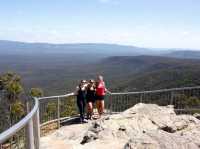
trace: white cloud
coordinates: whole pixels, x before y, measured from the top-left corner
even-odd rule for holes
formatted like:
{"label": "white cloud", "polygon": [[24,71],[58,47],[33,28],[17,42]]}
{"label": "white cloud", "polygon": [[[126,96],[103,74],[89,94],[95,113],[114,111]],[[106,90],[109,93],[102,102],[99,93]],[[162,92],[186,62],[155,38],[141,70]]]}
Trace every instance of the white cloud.
{"label": "white cloud", "polygon": [[185,35],[189,35],[191,33],[188,31],[183,31],[182,34]]}

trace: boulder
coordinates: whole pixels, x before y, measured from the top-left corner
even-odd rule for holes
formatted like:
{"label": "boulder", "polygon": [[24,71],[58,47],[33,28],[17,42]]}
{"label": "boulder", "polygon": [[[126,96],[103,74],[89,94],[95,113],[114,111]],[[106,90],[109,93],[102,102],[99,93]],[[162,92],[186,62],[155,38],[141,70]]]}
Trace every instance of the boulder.
{"label": "boulder", "polygon": [[200,120],[200,113],[195,113],[193,116]]}

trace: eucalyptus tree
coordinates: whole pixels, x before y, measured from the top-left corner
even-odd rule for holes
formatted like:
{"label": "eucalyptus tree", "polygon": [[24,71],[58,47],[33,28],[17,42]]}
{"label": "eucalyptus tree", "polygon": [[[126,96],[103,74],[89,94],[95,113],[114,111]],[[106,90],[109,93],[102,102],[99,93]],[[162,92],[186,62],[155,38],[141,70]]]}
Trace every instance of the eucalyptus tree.
{"label": "eucalyptus tree", "polygon": [[21,99],[21,96],[24,91],[22,85],[20,76],[15,73],[11,72],[10,72],[0,75],[0,89],[3,96],[1,100],[1,104],[0,111],[2,111],[1,114],[0,118],[2,125],[1,123],[1,127],[7,127],[18,121],[25,113],[24,105]]}

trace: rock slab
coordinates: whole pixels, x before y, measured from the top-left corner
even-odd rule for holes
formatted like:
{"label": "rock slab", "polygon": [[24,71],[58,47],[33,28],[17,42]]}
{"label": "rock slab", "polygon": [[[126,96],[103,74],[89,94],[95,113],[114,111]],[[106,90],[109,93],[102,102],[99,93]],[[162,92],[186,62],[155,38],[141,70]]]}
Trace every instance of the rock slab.
{"label": "rock slab", "polygon": [[177,115],[174,111],[173,106],[167,106],[163,107],[153,104],[145,104],[139,103],[133,107],[119,114],[107,116],[95,121],[90,121],[89,123],[72,125],[63,127],[50,135],[41,138],[41,149],[107,149],[111,148],[116,149],[200,149],[200,120],[190,115]]}

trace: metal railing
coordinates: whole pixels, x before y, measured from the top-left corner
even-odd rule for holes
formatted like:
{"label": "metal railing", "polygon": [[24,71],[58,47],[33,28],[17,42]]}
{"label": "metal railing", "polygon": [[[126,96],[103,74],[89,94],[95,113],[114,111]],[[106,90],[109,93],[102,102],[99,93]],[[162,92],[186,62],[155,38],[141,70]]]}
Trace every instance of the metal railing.
{"label": "metal railing", "polygon": [[[21,148],[34,149],[39,149],[40,127],[39,129],[39,103],[37,99],[35,99],[34,102],[34,106],[30,112],[21,120],[17,123],[7,130],[0,134],[0,148],[3,149]],[[27,106],[29,106],[28,104]],[[34,122],[34,126],[33,124]]]}
{"label": "metal railing", "polygon": [[[8,148],[20,148],[35,149],[39,149],[39,139],[41,135],[44,135],[54,130],[59,128],[66,122],[70,119],[78,116],[76,105],[76,99],[74,95],[70,93],[66,95],[54,96],[47,97],[35,98],[35,102],[33,107],[26,117],[25,117],[19,122],[1,134],[0,135],[0,139],[1,149]],[[110,114],[121,112],[131,107],[140,102],[145,103],[157,104],[161,106],[174,105],[175,111],[179,114],[189,114],[200,113],[200,85],[195,87],[176,88],[170,89],[166,89],[151,91],[134,92],[116,93],[108,94],[105,99],[105,111]],[[23,141],[19,141],[19,139],[14,139],[17,136],[23,136]],[[6,144],[11,144],[10,146],[6,146]],[[21,133],[24,135],[19,135]],[[14,141],[18,140],[18,142]]]}
{"label": "metal railing", "polygon": [[150,91],[133,92],[117,93],[113,93],[110,95],[108,95],[106,100],[105,100],[107,107],[108,110],[109,108],[110,113],[117,112],[121,112],[129,108],[138,103],[143,103],[156,104],[161,106],[174,105],[174,108],[177,114],[191,114],[196,113],[194,112],[200,113],[200,86],[195,86],[197,87],[189,87],[179,88],[165,89]]}
{"label": "metal railing", "polygon": [[59,128],[60,128],[60,125],[67,120],[71,119],[72,117],[76,117],[78,114],[76,104],[76,100],[75,96],[71,93],[70,94],[55,96],[44,97],[38,98],[40,105],[39,110],[40,108],[40,119],[41,125],[40,123],[41,131],[41,135],[45,135],[46,134],[52,130]]}

